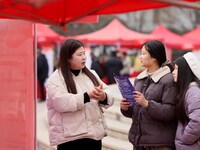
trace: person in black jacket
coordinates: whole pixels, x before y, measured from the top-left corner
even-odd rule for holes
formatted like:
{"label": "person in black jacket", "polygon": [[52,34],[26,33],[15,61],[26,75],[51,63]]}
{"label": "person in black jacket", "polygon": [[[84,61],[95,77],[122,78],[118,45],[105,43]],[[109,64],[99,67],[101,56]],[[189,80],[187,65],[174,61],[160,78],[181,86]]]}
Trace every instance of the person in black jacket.
{"label": "person in black jacket", "polygon": [[115,51],[111,51],[111,56],[107,61],[106,63],[105,61],[105,67],[108,78],[108,84],[114,84],[115,82],[115,80],[113,74],[118,75],[120,75],[120,71],[123,67],[122,60],[118,57],[117,56],[117,52]]}
{"label": "person in black jacket", "polygon": [[41,101],[45,101],[46,97],[45,99],[45,89],[44,84],[47,77],[48,77],[48,73],[49,69],[47,60],[45,55],[41,52],[41,48],[39,46],[37,49],[37,77],[39,85],[41,96]]}
{"label": "person in black jacket", "polygon": [[91,53],[91,57],[92,61],[91,65],[91,69],[96,71],[96,72],[99,76],[101,79],[105,76],[105,74],[103,70],[102,66],[99,60],[99,58],[98,58],[93,54],[95,53]]}

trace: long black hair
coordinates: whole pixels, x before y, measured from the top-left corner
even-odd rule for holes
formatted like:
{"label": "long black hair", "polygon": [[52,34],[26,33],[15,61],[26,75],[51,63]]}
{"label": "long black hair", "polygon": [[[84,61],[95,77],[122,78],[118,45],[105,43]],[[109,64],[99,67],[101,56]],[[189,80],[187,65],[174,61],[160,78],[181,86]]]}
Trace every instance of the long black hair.
{"label": "long black hair", "polygon": [[[65,41],[64,41],[61,47],[60,51],[60,55],[58,64],[57,68],[59,69],[60,68],[65,81],[65,83],[69,93],[71,93],[76,94],[77,92],[76,88],[75,83],[72,77],[72,72],[70,70],[69,64],[68,60],[72,58],[72,56],[78,48],[83,47],[85,46],[79,41],[74,39],[69,39]],[[84,67],[82,70],[92,81],[95,86],[98,86],[99,84],[99,83],[96,77],[91,73],[87,67]]]}
{"label": "long black hair", "polygon": [[179,57],[179,58],[175,60],[175,63],[178,67],[178,76],[176,84],[177,89],[176,104],[176,112],[178,120],[183,124],[183,125],[187,123],[189,118],[188,117],[186,114],[185,107],[185,96],[191,82],[196,82],[199,86],[200,88],[200,80],[198,80],[196,76],[193,73],[186,61],[183,57]]}

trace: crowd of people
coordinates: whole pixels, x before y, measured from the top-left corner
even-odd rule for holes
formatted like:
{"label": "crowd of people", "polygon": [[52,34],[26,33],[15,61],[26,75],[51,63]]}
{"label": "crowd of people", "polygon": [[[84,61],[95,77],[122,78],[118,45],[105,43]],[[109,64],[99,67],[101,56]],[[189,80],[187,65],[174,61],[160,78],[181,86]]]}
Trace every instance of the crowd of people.
{"label": "crowd of people", "polygon": [[129,77],[131,72],[132,66],[133,68],[133,63],[130,57],[127,52],[128,51],[114,50],[112,52],[111,50],[110,58],[109,56],[106,60],[102,60],[102,57],[95,57],[93,53],[91,54],[92,58],[92,60],[91,69],[96,71],[97,73],[103,81],[107,84],[114,84],[116,83],[114,79],[113,74],[123,76],[127,76]]}
{"label": "crowd of people", "polygon": [[[173,65],[167,60],[165,47],[163,43],[159,41],[154,40],[143,44],[141,48],[140,58],[141,64],[144,69],[135,79],[134,84],[135,92],[132,94],[136,103],[132,104],[124,98],[120,102],[120,109],[123,116],[133,119],[128,135],[129,142],[133,144],[133,150],[200,150],[200,62],[196,56],[191,52],[189,52],[175,60]],[[106,135],[106,122],[104,118],[103,110],[112,106],[116,98],[110,91],[108,86],[102,81],[106,71],[109,80],[108,84],[114,83],[113,78],[113,74],[124,76],[129,76],[129,69],[131,66],[130,60],[125,52],[117,53],[113,51],[109,60],[105,62],[105,66],[103,66],[96,57],[92,55],[92,61],[91,70],[85,66],[86,60],[84,45],[80,41],[73,39],[68,39],[61,45],[59,61],[57,68],[49,77],[46,84],[47,95],[46,99],[46,103],[48,111],[48,124],[50,145],[57,146],[57,150],[76,149],[82,147],[88,150],[102,150],[102,140]]]}

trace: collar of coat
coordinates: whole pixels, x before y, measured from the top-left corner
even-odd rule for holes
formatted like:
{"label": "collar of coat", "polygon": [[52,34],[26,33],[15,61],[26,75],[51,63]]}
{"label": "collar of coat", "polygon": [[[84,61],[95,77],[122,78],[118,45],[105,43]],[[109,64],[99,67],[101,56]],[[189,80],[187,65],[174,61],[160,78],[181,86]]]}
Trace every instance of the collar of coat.
{"label": "collar of coat", "polygon": [[198,86],[199,85],[195,82],[191,82],[189,86],[190,87],[194,86]]}
{"label": "collar of coat", "polygon": [[[151,77],[151,78],[154,82],[158,82],[160,79],[161,78],[165,75],[171,72],[170,71],[170,70],[168,66],[163,66],[165,67],[162,67],[154,72],[154,73]],[[148,73],[146,68],[144,71],[139,74],[136,78],[138,79],[142,79],[148,76]]]}

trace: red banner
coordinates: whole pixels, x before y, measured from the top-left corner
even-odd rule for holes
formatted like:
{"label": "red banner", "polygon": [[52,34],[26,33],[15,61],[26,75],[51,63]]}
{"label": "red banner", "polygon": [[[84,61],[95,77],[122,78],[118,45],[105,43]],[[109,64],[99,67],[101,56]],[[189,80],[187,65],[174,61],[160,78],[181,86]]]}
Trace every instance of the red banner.
{"label": "red banner", "polygon": [[35,124],[36,120],[35,113],[36,109],[35,100],[35,81],[34,83],[35,75],[35,64],[33,46],[33,35],[32,24],[26,21],[6,20],[0,20],[0,84],[0,121],[1,119],[0,128],[0,150],[35,150],[36,129]]}

